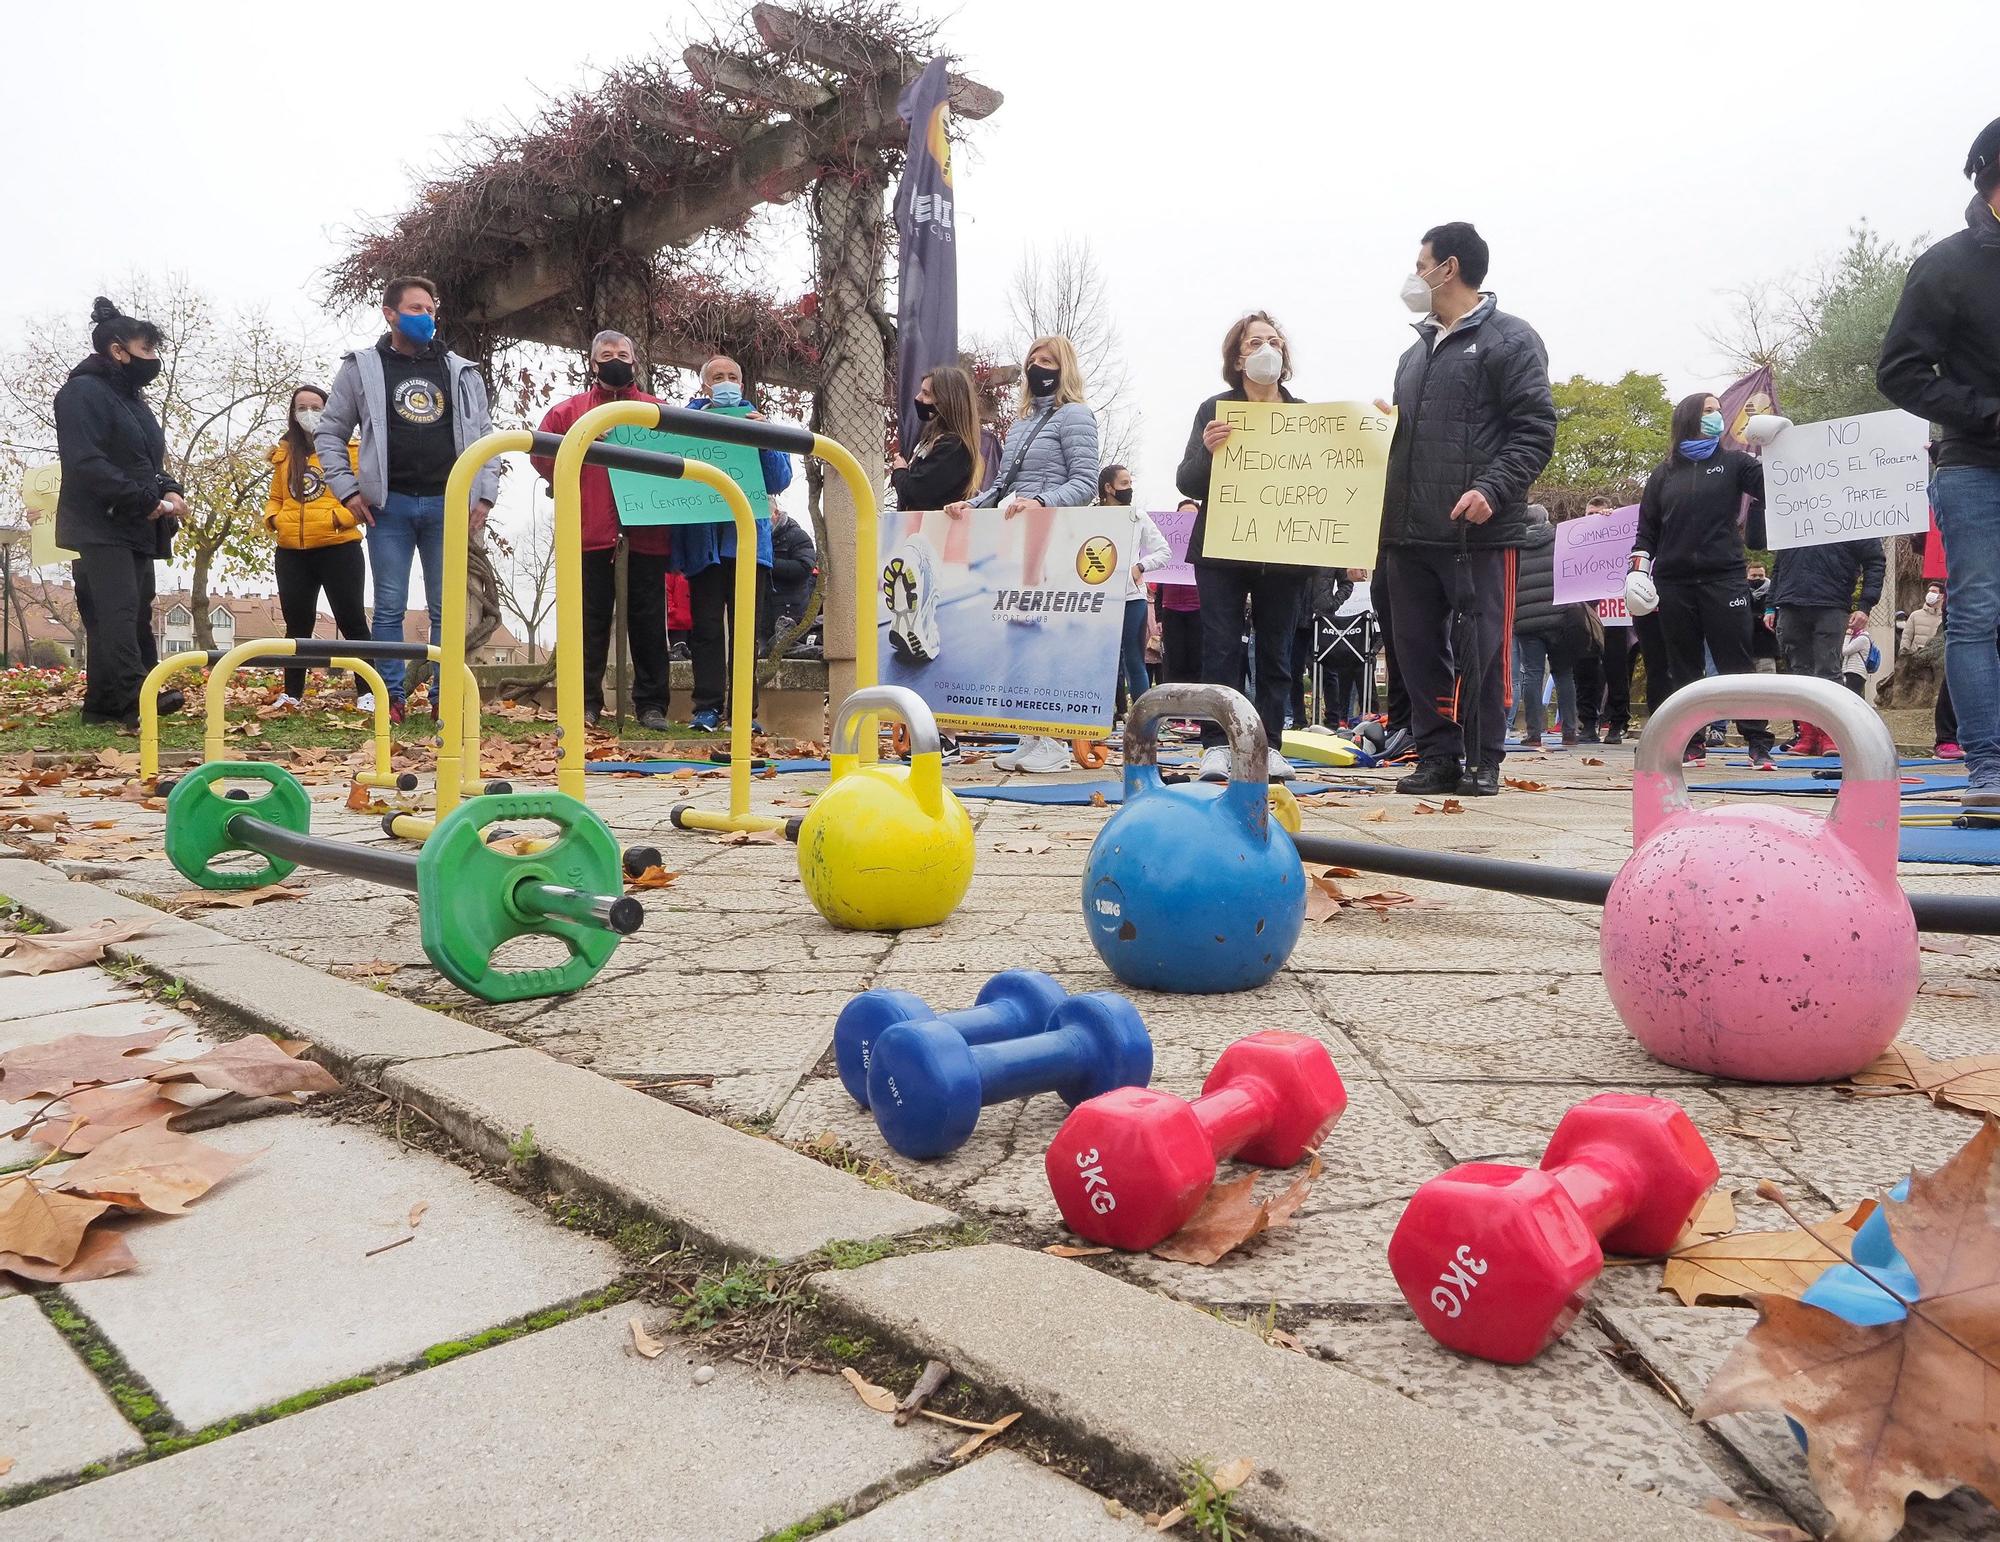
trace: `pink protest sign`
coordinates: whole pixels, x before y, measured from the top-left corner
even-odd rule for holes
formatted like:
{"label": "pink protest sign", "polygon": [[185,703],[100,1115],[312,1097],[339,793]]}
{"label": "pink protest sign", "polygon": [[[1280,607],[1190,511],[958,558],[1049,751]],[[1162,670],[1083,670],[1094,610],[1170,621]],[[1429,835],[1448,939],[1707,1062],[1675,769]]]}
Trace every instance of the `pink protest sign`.
{"label": "pink protest sign", "polygon": [[1636,504],[1604,514],[1587,515],[1555,525],[1554,568],[1554,603],[1564,604],[1609,598],[1623,595],[1624,579],[1635,538],[1639,512]]}
{"label": "pink protest sign", "polygon": [[1194,509],[1154,513],[1151,517],[1169,545],[1173,554],[1173,563],[1147,575],[1149,583],[1192,585],[1196,582],[1194,572],[1187,560],[1187,550],[1196,514]]}

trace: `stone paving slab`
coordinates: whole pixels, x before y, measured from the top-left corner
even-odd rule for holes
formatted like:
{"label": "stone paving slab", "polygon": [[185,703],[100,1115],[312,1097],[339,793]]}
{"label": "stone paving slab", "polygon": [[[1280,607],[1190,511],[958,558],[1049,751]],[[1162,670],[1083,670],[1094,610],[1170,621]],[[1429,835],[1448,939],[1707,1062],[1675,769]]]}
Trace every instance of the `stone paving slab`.
{"label": "stone paving slab", "polygon": [[953,1213],[886,1191],[787,1149],[524,1048],[494,1053],[406,1063],[384,1074],[383,1088],[427,1111],[464,1144],[502,1160],[506,1143],[530,1125],[546,1174],[553,1182],[665,1220],[704,1244],[733,1255],[790,1261],[835,1240],[870,1240],[953,1223]]}
{"label": "stone paving slab", "polygon": [[[1699,1400],[1703,1388],[1757,1320],[1755,1310],[1725,1307],[1612,1309],[1605,1318],[1674,1392],[1691,1406]],[[1725,1416],[1713,1422],[1716,1433],[1736,1452],[1798,1523],[1822,1535],[1831,1523],[1811,1487],[1805,1457],[1782,1415],[1773,1412]],[[2000,1535],[2000,1510],[1974,1494],[1962,1491],[1937,1501],[1913,1499],[1897,1542],[1930,1542]]]}
{"label": "stone paving slab", "polygon": [[998,1245],[903,1257],[813,1279],[823,1302],[922,1352],[944,1354],[974,1383],[1006,1391],[1085,1448],[1110,1447],[1169,1482],[1188,1458],[1251,1458],[1258,1473],[1236,1496],[1249,1523],[1285,1535],[1357,1539],[1432,1536],[1568,1538],[1721,1538],[1712,1521],[1586,1474],[1527,1439],[1493,1427],[1468,1440],[1463,1419],[1428,1409],[1324,1362],[1264,1345],[1246,1331],[1073,1263]]}
{"label": "stone paving slab", "polygon": [[[212,1047],[212,1041],[201,1036],[195,1020],[184,1013],[129,991],[107,1002],[39,1016],[0,1021],[0,1052],[33,1044],[43,1044],[74,1035],[128,1036],[167,1026],[176,1033],[140,1057],[151,1060],[187,1059]],[[101,971],[85,968],[51,978],[87,977],[93,975],[108,981]]]}
{"label": "stone paving slab", "polygon": [[159,1529],[212,1542],[263,1542],[278,1535],[314,1539],[546,1537],[646,1541],[666,1536],[749,1542],[834,1505],[883,1491],[927,1472],[930,1458],[957,1440],[926,1420],[904,1428],[862,1407],[841,1381],[811,1375],[770,1382],[725,1361],[707,1386],[692,1386],[689,1355],[676,1344],[657,1360],[643,1360],[629,1350],[628,1310],[614,1308],[37,1502],[5,1517],[10,1542],[80,1542]]}
{"label": "stone paving slab", "polygon": [[[83,969],[38,976],[0,975],[0,1024],[13,1024],[93,1007],[143,999],[135,989],[96,969]],[[11,869],[10,877],[24,869]]]}
{"label": "stone paving slab", "polygon": [[30,1296],[16,1294],[0,1299],[0,1366],[4,1366],[4,1395],[0,1395],[0,1457],[12,1458],[12,1466],[0,1480],[0,1498],[13,1488],[68,1474],[94,1463],[112,1461],[141,1449],[143,1441]]}
{"label": "stone paving slab", "polygon": [[1131,1542],[1155,1534],[1130,1512],[1114,1516],[1102,1497],[1014,1452],[1001,1449],[903,1494],[826,1534],[839,1542],[906,1542],[918,1538],[949,1538],[953,1542],[1015,1542],[1026,1536],[1041,1542]]}
{"label": "stone paving slab", "polygon": [[[608,1244],[554,1227],[530,1205],[439,1158],[407,1149],[367,1129],[296,1117],[224,1129],[203,1138],[221,1149],[262,1154],[179,1216],[141,1219],[127,1233],[139,1270],[65,1289],[190,1430],[350,1376],[413,1360],[430,1347],[598,1290],[621,1274],[623,1264]],[[413,1232],[406,1218],[419,1201],[429,1206]],[[370,1258],[368,1251],[407,1235],[413,1240]]]}

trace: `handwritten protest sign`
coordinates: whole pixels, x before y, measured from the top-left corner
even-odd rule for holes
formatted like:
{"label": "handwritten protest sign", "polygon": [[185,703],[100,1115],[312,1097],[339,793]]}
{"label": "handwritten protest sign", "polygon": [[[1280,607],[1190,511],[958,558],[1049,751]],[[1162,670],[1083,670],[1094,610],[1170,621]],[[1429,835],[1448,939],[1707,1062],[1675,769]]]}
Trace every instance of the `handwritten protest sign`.
{"label": "handwritten protest sign", "polygon": [[51,566],[75,560],[79,554],[58,546],[55,537],[55,524],[61,477],[60,462],[26,467],[20,486],[21,499],[27,511],[30,530],[30,562],[35,567]]}
{"label": "handwritten protest sign", "polygon": [[1213,457],[1203,556],[1319,567],[1375,566],[1389,452],[1396,419],[1358,402],[1315,404],[1218,401],[1217,416],[1235,430]]}
{"label": "handwritten protest sign", "polygon": [[1767,535],[1771,550],[1923,532],[1928,529],[1928,468],[1924,446],[1929,432],[1922,420],[1903,411],[1890,410],[1795,426],[1782,431],[1764,451]]}
{"label": "handwritten protest sign", "polygon": [[[655,526],[729,521],[730,513],[719,493],[697,482],[659,477],[611,468],[609,478],[621,523],[632,526]],[[604,442],[672,454],[716,466],[743,490],[758,521],[771,517],[758,450],[752,447],[691,438],[682,435],[622,425],[604,434]],[[742,416],[745,410],[710,409],[723,415]]]}
{"label": "handwritten protest sign", "polygon": [[1149,583],[1192,585],[1196,582],[1193,569],[1188,560],[1188,546],[1197,514],[1194,509],[1155,513],[1150,516],[1166,540],[1173,555],[1172,563],[1149,574]]}
{"label": "handwritten protest sign", "polygon": [[1601,599],[1623,594],[1624,580],[1635,538],[1640,508],[1634,504],[1605,514],[1585,515],[1555,525],[1554,574],[1554,604],[1565,604]]}

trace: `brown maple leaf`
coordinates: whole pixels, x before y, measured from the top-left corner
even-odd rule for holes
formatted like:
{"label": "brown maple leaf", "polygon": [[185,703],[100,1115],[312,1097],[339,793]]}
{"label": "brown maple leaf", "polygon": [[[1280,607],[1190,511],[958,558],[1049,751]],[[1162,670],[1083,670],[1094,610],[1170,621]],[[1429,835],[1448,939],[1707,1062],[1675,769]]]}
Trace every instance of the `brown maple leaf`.
{"label": "brown maple leaf", "polygon": [[1867,1200],[1808,1229],[1736,1232],[1714,1236],[1685,1238],[1666,1259],[1661,1288],[1675,1293],[1685,1305],[1694,1306],[1704,1300],[1743,1301],[1767,1294],[1797,1298],[1850,1248],[1854,1233],[1875,1209],[1874,1200]]}
{"label": "brown maple leaf", "polygon": [[197,1057],[174,1063],[151,1076],[159,1084],[191,1079],[205,1087],[241,1093],[253,1097],[272,1097],[295,1092],[339,1091],[339,1082],[318,1063],[295,1057],[268,1037],[253,1034],[221,1045]]}
{"label": "brown maple leaf", "polygon": [[183,1214],[186,1205],[250,1161],[255,1154],[228,1153],[189,1136],[171,1131],[165,1118],[150,1124],[120,1133],[61,1171],[60,1189],[104,1201],[170,1215]]}
{"label": "brown maple leaf", "polygon": [[178,1030],[172,1024],[129,1035],[98,1035],[74,1034],[39,1045],[25,1045],[0,1055],[0,1102],[17,1102],[35,1096],[64,1097],[77,1089],[100,1083],[137,1079],[169,1068],[168,1062],[138,1058],[138,1052],[151,1049]]}
{"label": "brown maple leaf", "polygon": [[125,921],[105,919],[71,931],[0,935],[0,975],[35,975],[66,970],[99,962],[111,945],[138,937],[160,923],[158,915]]}
{"label": "brown maple leaf", "polygon": [[107,1200],[82,1196],[42,1185],[35,1177],[25,1173],[0,1182],[0,1253],[13,1254],[60,1268],[72,1262],[81,1247],[87,1227],[110,1206]]}
{"label": "brown maple leaf", "polygon": [[1815,1490],[1846,1542],[1886,1542],[1902,1528],[1908,1495],[1940,1497],[1963,1485],[2000,1504],[2000,1224],[2000,1124],[1991,1120],[1937,1172],[1912,1176],[1908,1202],[1882,1201],[1893,1241],[1917,1279],[1920,1295],[1900,1321],[1860,1327],[1826,1311],[1778,1296],[1757,1297],[1759,1321],[1710,1382],[1694,1415],[1699,1419],[1759,1409],[1781,1410],[1807,1430],[1808,1464]]}
{"label": "brown maple leaf", "polygon": [[1504,785],[1515,790],[1526,792],[1542,792],[1547,790],[1547,785],[1533,780],[1514,778],[1503,778]]}
{"label": "brown maple leaf", "polygon": [[102,1086],[76,1091],[59,1101],[45,1106],[36,1117],[36,1122],[15,1132],[13,1138],[31,1139],[72,1155],[83,1155],[116,1134],[163,1117],[171,1117],[188,1111],[178,1103],[164,1098],[151,1082],[130,1086]]}
{"label": "brown maple leaf", "polygon": [[94,1225],[87,1231],[73,1257],[61,1266],[26,1257],[16,1252],[0,1251],[0,1270],[40,1283],[69,1283],[102,1278],[135,1268],[137,1263],[119,1229],[113,1223],[104,1222]]}
{"label": "brown maple leaf", "polygon": [[1168,1260],[1209,1266],[1258,1235],[1287,1222],[1308,1197],[1313,1184],[1323,1171],[1322,1161],[1314,1155],[1308,1168],[1279,1192],[1260,1202],[1250,1193],[1261,1173],[1254,1171],[1212,1188],[1198,1211],[1175,1235],[1151,1250],[1155,1256]]}
{"label": "brown maple leaf", "polygon": [[2000,1115],[2000,1055],[1969,1056],[1938,1062],[1914,1045],[1897,1039],[1876,1060],[1852,1078],[1854,1087],[1862,1089],[1881,1088],[1919,1092],[1941,1105],[1980,1115]]}
{"label": "brown maple leaf", "polygon": [[671,885],[679,875],[656,864],[645,867],[637,876],[627,876],[626,885],[628,890],[662,889]]}

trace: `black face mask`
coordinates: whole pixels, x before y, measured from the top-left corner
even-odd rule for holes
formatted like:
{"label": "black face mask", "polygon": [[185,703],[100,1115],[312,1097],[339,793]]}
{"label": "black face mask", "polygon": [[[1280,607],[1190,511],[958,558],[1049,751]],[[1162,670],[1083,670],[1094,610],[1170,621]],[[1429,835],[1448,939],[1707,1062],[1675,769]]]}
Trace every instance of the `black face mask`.
{"label": "black face mask", "polygon": [[1134,488],[1128,487],[1123,489],[1113,490],[1110,495],[1112,500],[1115,504],[1129,506],[1133,502]]}
{"label": "black face mask", "polygon": [[913,402],[914,413],[920,421],[928,422],[935,417],[937,410],[936,402],[927,402],[919,399]]}
{"label": "black face mask", "polygon": [[1055,393],[1061,374],[1057,369],[1031,365],[1025,372],[1031,394],[1036,397],[1043,397]]}
{"label": "black face mask", "polygon": [[134,356],[119,366],[124,379],[133,390],[140,390],[157,378],[162,368],[162,361],[157,358],[143,358]]}
{"label": "black face mask", "polygon": [[631,362],[615,358],[599,361],[595,367],[598,382],[606,388],[612,390],[623,390],[632,386],[635,379],[635,365]]}

